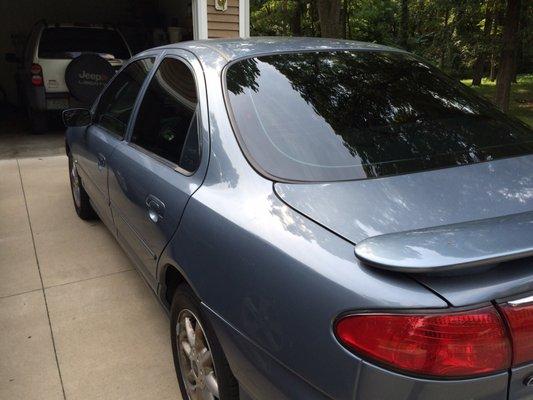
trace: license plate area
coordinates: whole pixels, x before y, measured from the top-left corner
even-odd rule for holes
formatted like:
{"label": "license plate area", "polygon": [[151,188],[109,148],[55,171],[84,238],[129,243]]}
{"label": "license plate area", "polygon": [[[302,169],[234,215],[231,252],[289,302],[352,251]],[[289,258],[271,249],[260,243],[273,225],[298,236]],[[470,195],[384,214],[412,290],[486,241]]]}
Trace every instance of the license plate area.
{"label": "license plate area", "polygon": [[50,110],[63,110],[67,108],[69,108],[69,99],[65,97],[66,98],[47,98],[46,101],[47,109]]}

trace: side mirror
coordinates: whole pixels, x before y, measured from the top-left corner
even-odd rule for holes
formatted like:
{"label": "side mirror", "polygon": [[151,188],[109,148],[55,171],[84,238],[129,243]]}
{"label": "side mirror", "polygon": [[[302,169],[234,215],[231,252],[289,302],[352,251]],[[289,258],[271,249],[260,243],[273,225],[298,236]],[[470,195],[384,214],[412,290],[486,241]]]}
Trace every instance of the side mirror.
{"label": "side mirror", "polygon": [[82,108],[70,108],[72,109],[67,109],[62,112],[62,118],[63,122],[66,127],[80,127],[90,125],[92,122],[92,115],[89,109]]}
{"label": "side mirror", "polygon": [[4,57],[6,62],[11,63],[18,63],[20,60],[16,55],[15,53],[5,53]]}

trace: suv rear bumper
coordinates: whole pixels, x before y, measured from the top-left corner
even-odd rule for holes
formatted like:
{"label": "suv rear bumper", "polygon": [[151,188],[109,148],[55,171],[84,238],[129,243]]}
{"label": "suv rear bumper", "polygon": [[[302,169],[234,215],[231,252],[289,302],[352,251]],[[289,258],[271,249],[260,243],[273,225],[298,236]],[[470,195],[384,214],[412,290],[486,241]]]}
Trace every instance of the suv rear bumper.
{"label": "suv rear bumper", "polygon": [[68,108],[77,107],[88,107],[91,105],[84,104],[74,98],[67,92],[45,92],[43,88],[34,88],[34,95],[30,97],[30,106],[33,110],[40,111],[61,111]]}

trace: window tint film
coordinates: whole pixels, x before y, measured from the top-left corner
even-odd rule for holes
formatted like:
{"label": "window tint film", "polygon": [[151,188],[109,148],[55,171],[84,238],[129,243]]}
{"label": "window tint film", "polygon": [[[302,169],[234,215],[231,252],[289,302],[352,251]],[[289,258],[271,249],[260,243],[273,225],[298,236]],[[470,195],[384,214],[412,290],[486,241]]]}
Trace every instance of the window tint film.
{"label": "window tint film", "polygon": [[197,96],[195,80],[191,71],[185,63],[175,59],[167,58],[162,61],[151,82],[142,101],[135,124],[131,141],[141,147],[173,163],[190,172],[194,171],[198,167],[200,153],[197,120]]}
{"label": "window tint film", "polygon": [[86,52],[97,53],[107,57],[118,59],[129,59],[131,55],[123,39],[116,30],[95,28],[71,27],[51,27],[45,29],[42,34],[39,45],[38,54],[39,58],[54,59],[72,59],[78,57],[81,53]]}
{"label": "window tint film", "polygon": [[109,131],[123,138],[138,94],[145,79],[154,63],[155,58],[147,58],[132,63],[125,68],[112,82],[102,95],[98,103],[95,122]]}
{"label": "window tint film", "polygon": [[247,153],[259,168],[283,180],[321,181],[362,179],[486,161],[504,157],[533,153],[533,133],[527,126],[504,115],[463,85],[450,79],[412,56],[400,52],[338,51],[282,54],[246,59],[230,66],[227,71],[228,96],[240,141]]}

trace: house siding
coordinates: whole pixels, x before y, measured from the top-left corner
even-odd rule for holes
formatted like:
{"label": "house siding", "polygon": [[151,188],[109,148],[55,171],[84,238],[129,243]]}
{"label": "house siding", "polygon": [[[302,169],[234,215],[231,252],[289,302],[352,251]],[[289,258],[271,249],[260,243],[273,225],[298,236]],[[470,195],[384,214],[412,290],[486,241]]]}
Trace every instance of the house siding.
{"label": "house siding", "polygon": [[239,0],[228,0],[228,8],[224,12],[216,10],[214,6],[216,0],[207,0],[207,16],[208,38],[232,38],[239,37]]}

